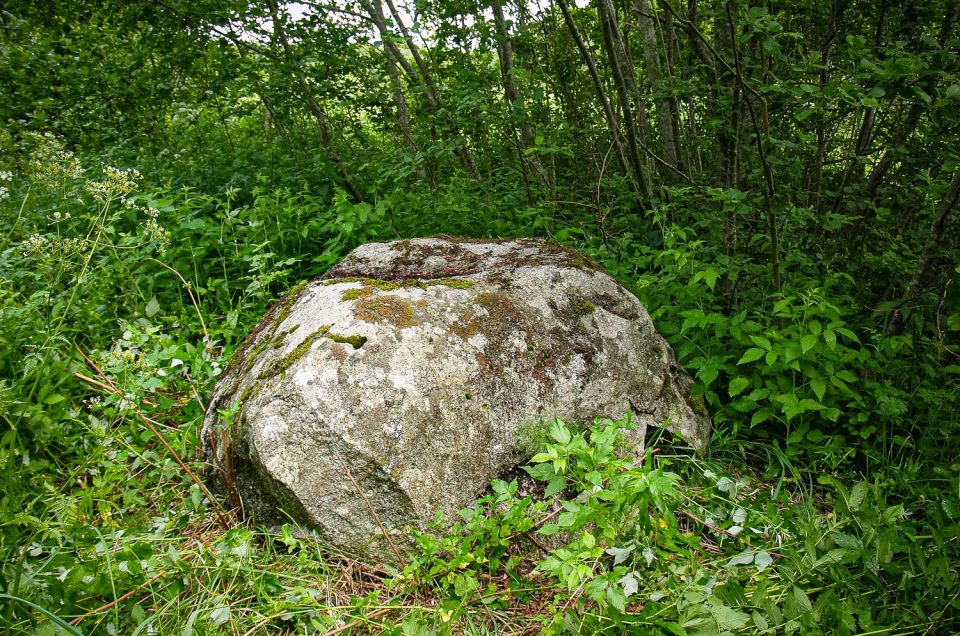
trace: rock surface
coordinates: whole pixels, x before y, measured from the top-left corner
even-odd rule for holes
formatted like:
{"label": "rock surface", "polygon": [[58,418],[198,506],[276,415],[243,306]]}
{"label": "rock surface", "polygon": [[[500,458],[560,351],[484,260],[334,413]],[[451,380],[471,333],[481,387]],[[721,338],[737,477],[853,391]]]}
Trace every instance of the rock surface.
{"label": "rock surface", "polygon": [[[690,380],[678,366],[668,345],[656,332],[645,309],[635,297],[579,253],[538,240],[478,241],[433,238],[370,244],[359,247],[323,278],[295,289],[270,310],[232,360],[214,394],[202,434],[212,455],[236,486],[245,510],[267,524],[292,520],[315,529],[333,545],[348,553],[395,561],[381,528],[386,529],[401,550],[409,546],[407,529],[444,512],[451,514],[483,492],[489,482],[531,456],[522,439],[557,417],[569,422],[590,421],[597,415],[617,419],[632,411],[638,429],[631,433],[639,448],[647,427],[664,425],[700,449],[707,441],[711,421],[689,399]],[[217,409],[237,408],[232,417],[222,418]]]}

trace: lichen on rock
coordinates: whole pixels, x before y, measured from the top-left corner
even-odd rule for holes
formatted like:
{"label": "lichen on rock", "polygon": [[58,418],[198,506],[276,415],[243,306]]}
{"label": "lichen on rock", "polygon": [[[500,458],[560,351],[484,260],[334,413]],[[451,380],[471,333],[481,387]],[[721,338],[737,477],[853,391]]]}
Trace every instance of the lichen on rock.
{"label": "lichen on rock", "polygon": [[[436,238],[361,245],[322,279],[305,284],[272,309],[238,352],[216,390],[204,427],[205,440],[218,428],[218,410],[236,407],[231,445],[209,443],[223,465],[231,466],[244,509],[268,524],[293,520],[314,528],[341,551],[391,560],[383,527],[398,544],[409,546],[408,530],[442,511],[451,514],[483,492],[490,480],[506,474],[529,457],[542,424],[558,417],[570,422],[590,421],[596,416],[619,418],[630,411],[637,426],[631,438],[639,453],[647,426],[666,426],[698,449],[705,445],[711,423],[690,392],[691,381],[678,367],[669,346],[656,332],[641,303],[589,259],[567,248],[532,239],[505,241]],[[371,515],[367,502],[375,507],[380,522]],[[345,464],[356,483],[344,476]]]}

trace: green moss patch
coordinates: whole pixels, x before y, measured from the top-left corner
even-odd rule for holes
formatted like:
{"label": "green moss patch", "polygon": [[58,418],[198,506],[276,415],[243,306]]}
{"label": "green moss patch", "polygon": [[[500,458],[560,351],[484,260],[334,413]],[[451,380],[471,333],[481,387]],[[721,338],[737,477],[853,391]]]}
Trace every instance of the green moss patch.
{"label": "green moss patch", "polygon": [[441,279],[426,281],[425,286],[434,286],[438,285],[458,289],[468,289],[476,285],[475,281],[457,278],[450,278],[448,279]]}
{"label": "green moss patch", "polygon": [[284,372],[307,353],[313,344],[320,338],[326,335],[329,330],[329,326],[323,326],[309,335],[298,345],[291,351],[271,365],[259,374],[258,380],[268,379]]}
{"label": "green moss patch", "polygon": [[413,303],[388,294],[372,294],[358,299],[354,308],[354,315],[359,319],[373,323],[380,323],[387,322],[399,328],[413,327],[415,310]]}
{"label": "green moss patch", "polygon": [[360,349],[367,341],[366,337],[358,335],[346,336],[327,332],[326,337],[334,342],[345,344],[350,344],[355,349]]}
{"label": "green moss patch", "polygon": [[415,287],[425,289],[435,286],[440,286],[457,289],[468,289],[476,285],[477,282],[460,278],[420,279],[415,278],[391,281],[372,278],[356,277],[333,278],[323,282],[325,286],[334,284],[347,283],[361,283],[360,288],[346,290],[341,297],[343,301],[354,300],[364,295],[366,290],[392,291],[398,289]]}
{"label": "green moss patch", "polygon": [[[303,281],[290,289],[282,299],[273,305],[256,326],[252,329],[238,349],[234,352],[226,369],[227,373],[237,370],[241,375],[249,369],[249,362],[254,360],[267,348],[276,344],[275,339],[279,326],[289,315],[293,306],[309,285],[309,281]],[[293,332],[300,326],[297,325],[286,330],[283,336]]]}
{"label": "green moss patch", "polygon": [[704,397],[702,395],[691,393],[688,397],[687,401],[695,413],[706,416],[709,415]]}
{"label": "green moss patch", "polygon": [[366,277],[359,277],[352,276],[348,277],[333,278],[323,281],[324,286],[343,283],[359,283],[365,288],[372,287],[384,291],[390,291],[405,287],[416,286],[417,281],[390,281]]}

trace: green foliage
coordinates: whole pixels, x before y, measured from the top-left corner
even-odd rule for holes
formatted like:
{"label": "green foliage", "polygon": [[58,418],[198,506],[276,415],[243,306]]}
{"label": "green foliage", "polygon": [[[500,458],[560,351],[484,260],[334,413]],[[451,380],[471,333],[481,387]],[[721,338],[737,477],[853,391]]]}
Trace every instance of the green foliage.
{"label": "green foliage", "polygon": [[[84,634],[322,633],[338,629],[402,634],[559,632],[582,633],[951,633],[959,628],[960,292],[957,210],[960,83],[955,1],[752,4],[745,1],[646,2],[613,17],[625,47],[618,53],[594,3],[569,9],[599,76],[597,84],[558,3],[509,2],[502,28],[475,2],[420,2],[375,30],[365,5],[315,1],[294,15],[286,4],[207,2],[8,2],[0,13],[0,505],[0,628],[12,633],[51,634],[74,618]],[[638,295],[694,380],[693,397],[707,406],[716,427],[706,459],[675,456],[665,447],[635,459],[612,424],[535,426],[521,433],[540,486],[502,479],[443,536],[421,535],[421,550],[400,574],[341,560],[307,532],[284,525],[273,534],[218,520],[212,503],[183,469],[202,469],[197,430],[210,392],[226,361],[268,306],[295,283],[320,274],[361,243],[441,233],[482,237],[540,236],[582,249]],[[638,183],[629,138],[635,134],[650,192]],[[349,334],[326,334],[356,347],[364,343]]]}
{"label": "green foliage", "polygon": [[[554,595],[540,619],[542,633],[650,633],[651,629],[680,634],[761,633],[859,633],[874,630],[912,630],[921,625],[946,625],[945,618],[955,616],[956,554],[955,528],[924,537],[911,517],[927,504],[921,502],[890,504],[886,485],[860,481],[848,489],[835,479],[823,477],[821,495],[829,502],[819,508],[808,499],[800,504],[786,481],[765,482],[743,475],[738,477],[686,457],[648,454],[636,459],[622,434],[632,426],[628,419],[595,423],[587,432],[572,432],[563,422],[554,422],[545,449],[533,457],[526,471],[545,485],[539,496],[517,497],[517,482],[493,481],[493,492],[459,513],[464,522],[440,527],[444,535],[420,535],[421,552],[392,583],[399,587],[415,581],[439,597],[443,628],[476,612],[506,610],[511,594],[530,601],[532,584],[520,576],[527,558],[537,564],[532,574],[549,583]],[[900,581],[895,591],[883,582]],[[938,503],[945,512],[957,504]]]}

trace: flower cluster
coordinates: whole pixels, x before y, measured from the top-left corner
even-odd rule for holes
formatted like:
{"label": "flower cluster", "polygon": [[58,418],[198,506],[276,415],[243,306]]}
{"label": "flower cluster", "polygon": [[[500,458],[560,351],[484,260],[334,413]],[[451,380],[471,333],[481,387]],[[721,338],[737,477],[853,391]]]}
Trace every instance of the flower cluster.
{"label": "flower cluster", "polygon": [[152,219],[156,219],[159,215],[159,210],[155,208],[138,204],[134,198],[128,197],[123,200],[123,204],[125,208],[141,213]]}
{"label": "flower cluster", "polygon": [[50,237],[35,233],[25,240],[20,246],[25,256],[31,256],[41,260],[51,260],[59,261],[65,266],[69,266],[71,258],[83,252],[89,242],[85,239],[75,238]]}
{"label": "flower cluster", "polygon": [[136,169],[123,169],[107,166],[104,170],[104,178],[100,181],[90,181],[85,184],[84,190],[98,202],[103,203],[118,199],[124,199],[137,188],[142,176]]}
{"label": "flower cluster", "polygon": [[[7,182],[12,180],[12,173],[8,171],[0,171],[0,182]],[[0,202],[8,198],[9,198],[9,189],[5,186],[0,186]]]}
{"label": "flower cluster", "polygon": [[83,176],[85,171],[80,162],[71,151],[64,149],[61,141],[50,133],[32,136],[38,147],[33,151],[33,160],[32,164],[34,175],[38,180],[54,188],[60,188]]}
{"label": "flower cluster", "polygon": [[168,230],[160,225],[155,218],[150,218],[143,226],[144,231],[149,240],[156,242],[158,252],[163,253],[169,244],[170,238],[170,234]]}
{"label": "flower cluster", "polygon": [[99,356],[102,367],[107,371],[113,373],[119,373],[123,371],[142,371],[148,367],[148,361],[145,355],[138,350],[125,349],[120,345],[115,345],[112,349],[102,352]]}

